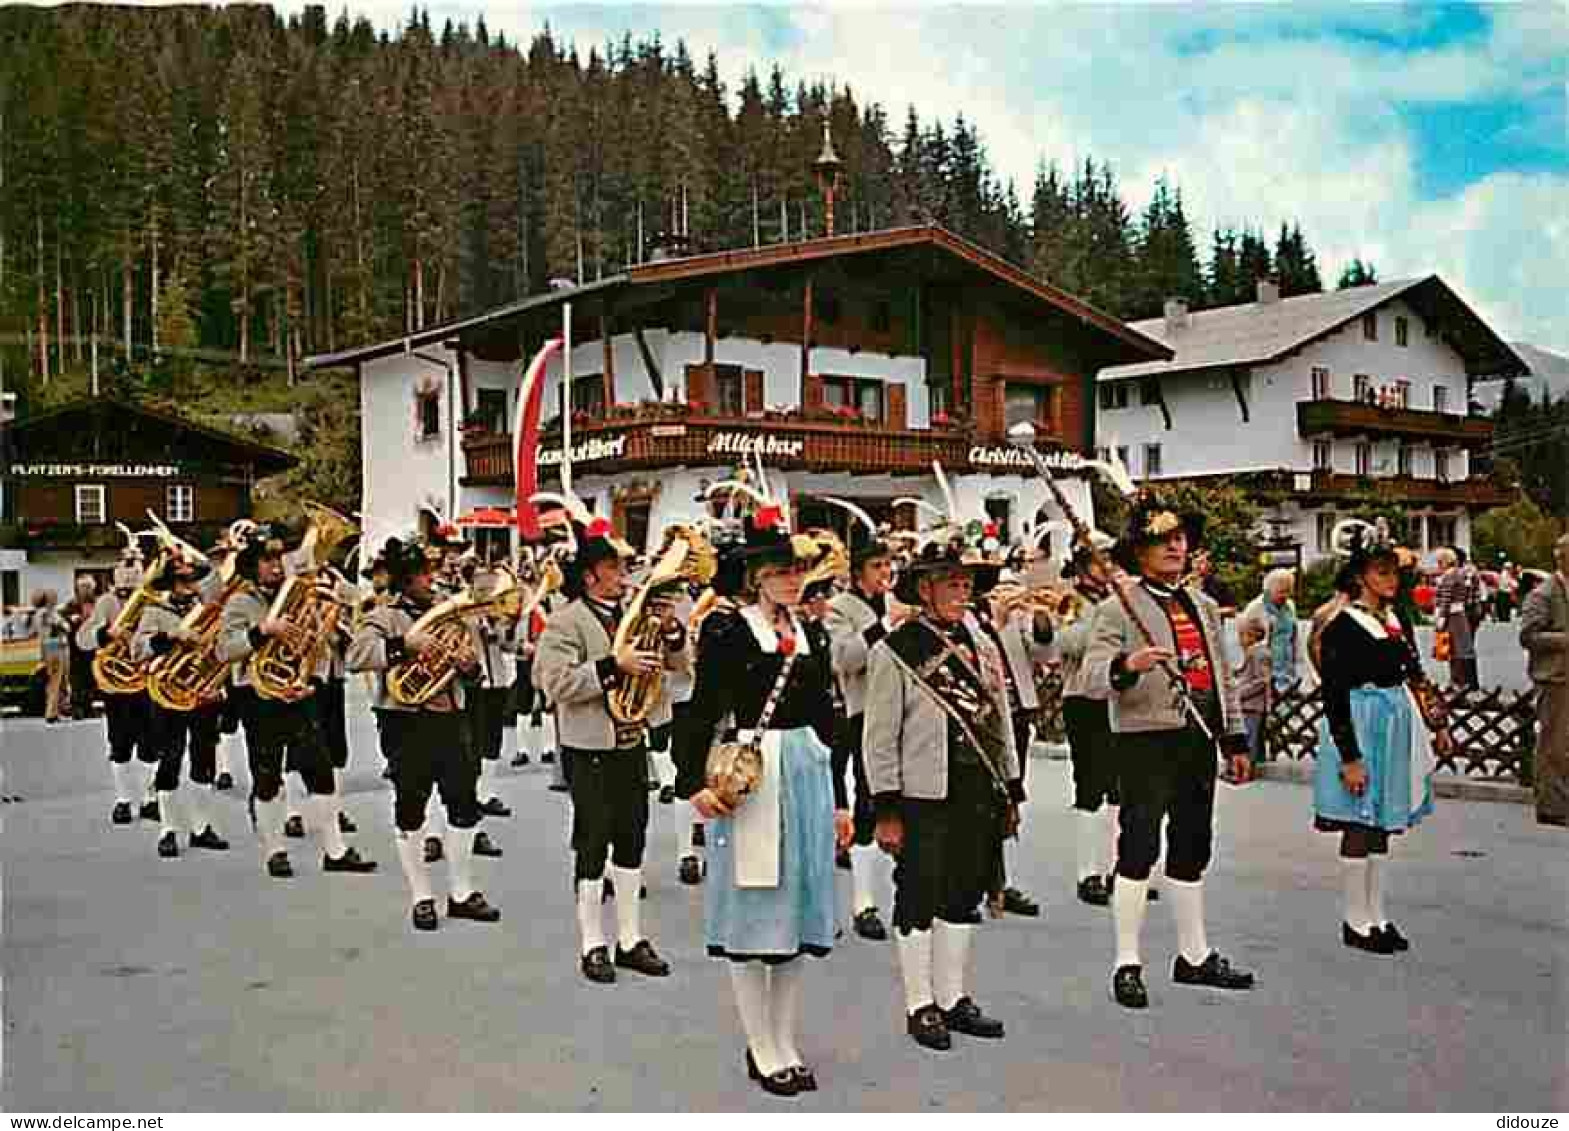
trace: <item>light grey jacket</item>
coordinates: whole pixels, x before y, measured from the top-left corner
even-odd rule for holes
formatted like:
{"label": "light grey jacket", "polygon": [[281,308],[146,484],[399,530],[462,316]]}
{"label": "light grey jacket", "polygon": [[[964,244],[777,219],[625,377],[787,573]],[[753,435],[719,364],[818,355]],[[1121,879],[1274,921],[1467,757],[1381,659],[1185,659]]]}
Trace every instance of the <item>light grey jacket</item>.
{"label": "light grey jacket", "polygon": [[[1084,660],[1090,686],[1109,697],[1111,726],[1114,733],[1134,733],[1181,729],[1187,722],[1171,688],[1167,676],[1158,669],[1141,674],[1131,686],[1119,691],[1111,685],[1112,662],[1147,645],[1115,595],[1096,607],[1090,641]],[[1208,597],[1191,587],[1183,590],[1199,612],[1199,624],[1211,661],[1211,671],[1221,711],[1222,735],[1237,737],[1245,733],[1236,682],[1227,659],[1218,606]],[[1143,585],[1135,584],[1128,591],[1128,599],[1154,637],[1157,645],[1176,650],[1175,635],[1169,619],[1156,599]]]}
{"label": "light grey jacket", "polygon": [[1097,688],[1092,683],[1089,670],[1084,661],[1093,634],[1096,606],[1089,606],[1075,622],[1056,631],[1054,639],[1058,658],[1062,665],[1063,687],[1062,698],[1080,698],[1105,701],[1110,695],[1110,688]]}
{"label": "light grey jacket", "polygon": [[112,591],[98,597],[91,612],[78,629],[76,636],[76,643],[79,650],[86,652],[95,652],[99,646],[98,632],[112,625],[124,604],[121,598]]}
{"label": "light grey jacket", "polygon": [[[874,796],[896,795],[917,800],[942,800],[948,796],[948,716],[935,697],[914,678],[885,642],[879,642],[870,651],[864,734],[864,760],[869,785]],[[1003,658],[989,639],[972,632],[979,655],[981,672],[999,713],[1006,738],[1001,770],[1007,782],[1018,783],[1020,771],[1002,673]],[[900,627],[895,633],[926,631],[911,620]]]}
{"label": "light grey jacket", "polygon": [[[558,739],[562,746],[586,750],[608,751],[616,749],[616,728],[606,706],[607,686],[600,673],[611,665],[600,663],[612,655],[612,640],[594,613],[582,599],[572,601],[550,616],[538,642],[532,678],[555,707]],[[648,720],[649,726],[662,726],[670,720],[671,712],[668,695],[661,695]],[[680,652],[666,656],[666,668],[681,666]]]}
{"label": "light grey jacket", "polygon": [[846,591],[836,595],[831,601],[823,622],[830,639],[830,656],[833,673],[844,701],[846,717],[853,718],[865,712],[870,651],[886,632],[882,621],[864,599],[853,591]]}
{"label": "light grey jacket", "polygon": [[[144,608],[131,643],[131,655],[133,660],[140,663],[154,659],[153,639],[160,634],[171,636],[179,627],[186,614],[176,612],[167,605],[153,604]],[[200,607],[198,603],[192,605],[188,612]]]}
{"label": "light grey jacket", "polygon": [[1020,701],[1019,707],[1025,710],[1039,710],[1040,704],[1036,683],[1035,664],[1046,662],[1050,655],[1050,633],[1046,642],[1038,640],[1035,633],[1034,615],[1022,609],[1012,611],[1005,624],[998,626],[997,634],[1003,645],[1003,655],[1009,667]]}
{"label": "light grey jacket", "polygon": [[236,687],[251,687],[248,664],[254,650],[250,636],[251,629],[259,627],[269,614],[272,599],[253,586],[248,586],[237,592],[224,606],[217,648],[218,658],[233,664],[232,681]]}

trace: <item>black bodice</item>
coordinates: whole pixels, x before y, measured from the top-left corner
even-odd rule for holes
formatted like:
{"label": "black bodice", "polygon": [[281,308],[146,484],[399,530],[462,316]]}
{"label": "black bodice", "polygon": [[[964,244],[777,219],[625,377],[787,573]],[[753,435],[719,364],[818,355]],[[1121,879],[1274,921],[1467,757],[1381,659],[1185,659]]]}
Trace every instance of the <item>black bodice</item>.
{"label": "black bodice", "polygon": [[1344,761],[1355,761],[1362,757],[1351,722],[1350,694],[1353,689],[1369,685],[1385,688],[1397,687],[1419,673],[1416,655],[1409,642],[1409,628],[1402,626],[1403,636],[1379,639],[1353,615],[1343,612],[1335,616],[1324,630],[1321,642],[1322,693],[1331,736]]}

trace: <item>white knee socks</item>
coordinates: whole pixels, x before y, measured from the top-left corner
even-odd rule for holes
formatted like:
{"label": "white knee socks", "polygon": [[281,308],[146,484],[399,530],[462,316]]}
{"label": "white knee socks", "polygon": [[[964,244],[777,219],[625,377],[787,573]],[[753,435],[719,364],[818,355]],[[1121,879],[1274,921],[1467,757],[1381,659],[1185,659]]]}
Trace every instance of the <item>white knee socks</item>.
{"label": "white knee socks", "polygon": [[478,830],[472,829],[449,829],[445,836],[445,851],[449,872],[449,895],[456,902],[464,902],[474,891],[472,872],[473,846]]}
{"label": "white knee socks", "polygon": [[187,831],[193,835],[198,834],[210,826],[205,808],[203,795],[208,788],[204,786],[197,789],[192,782],[192,788],[183,789],[181,798],[188,824]]}
{"label": "white knee socks", "polygon": [[265,856],[269,857],[285,848],[282,830],[285,814],[285,804],[281,796],[269,801],[255,800],[254,806],[256,829]]}
{"label": "white knee socks", "polygon": [[676,779],[676,768],[671,754],[668,749],[651,753],[656,777],[661,787],[673,787]]}
{"label": "white knee socks", "polygon": [[965,986],[973,925],[951,923],[937,919],[933,925],[932,970],[936,1004],[945,1011],[951,1010],[966,993]]}
{"label": "white knee socks", "polygon": [[1131,880],[1119,874],[1115,880],[1111,901],[1115,928],[1116,946],[1116,967],[1143,965],[1140,955],[1140,938],[1147,907],[1148,880]]}
{"label": "white knee socks", "polygon": [[1177,927],[1180,954],[1191,964],[1200,964],[1207,958],[1210,952],[1205,930],[1202,881],[1192,882],[1177,881],[1168,877],[1166,888],[1171,900]]}
{"label": "white knee socks", "polygon": [[[553,713],[546,712],[542,717],[541,729],[544,751],[559,753],[557,742],[557,736],[555,719]],[[558,755],[557,762],[558,766],[560,760]]]}
{"label": "white knee socks", "polygon": [[867,846],[852,845],[849,850],[852,880],[852,914],[857,915],[868,909],[876,909],[878,905],[875,893],[874,877],[883,854],[875,845]]}
{"label": "white knee socks", "polygon": [[1367,913],[1370,924],[1386,928],[1389,924],[1384,904],[1384,873],[1387,866],[1387,858],[1376,855],[1371,855],[1365,859],[1367,865],[1366,880]]}
{"label": "white knee socks", "polygon": [[1100,811],[1105,814],[1106,824],[1106,854],[1104,858],[1107,862],[1106,875],[1114,875],[1119,854],[1120,822],[1120,805],[1106,804]]}
{"label": "white knee socks", "polygon": [[1340,861],[1343,885],[1343,919],[1346,925],[1364,935],[1372,924],[1368,910],[1367,886],[1369,861],[1365,857],[1355,858],[1341,857]]}
{"label": "white knee socks", "polygon": [[412,903],[434,900],[428,867],[424,862],[422,838],[416,833],[400,832],[396,833],[396,847],[401,866],[409,887]]}
{"label": "white knee socks", "polygon": [[911,1016],[921,1008],[934,1002],[933,981],[933,930],[896,931],[897,949],[904,991],[906,1013]]}
{"label": "white knee socks", "polygon": [[238,733],[231,735],[220,735],[215,754],[215,774],[220,776],[226,773],[232,775],[232,748],[240,742],[240,737]]}
{"label": "white knee socks", "polygon": [[447,829],[445,807],[445,798],[439,798],[433,793],[431,802],[427,804],[426,821],[423,831],[425,837],[443,838]]}
{"label": "white knee socks", "polygon": [[332,794],[307,796],[303,807],[309,824],[313,826],[326,855],[334,859],[341,858],[348,849],[338,825],[336,796]]}
{"label": "white knee socks", "polygon": [[1076,809],[1075,814],[1077,849],[1077,879],[1081,882],[1093,876],[1104,876],[1110,871],[1107,860],[1108,841],[1103,811],[1090,812]]}
{"label": "white knee socks", "polygon": [[541,750],[541,732],[540,727],[535,725],[531,719],[526,726],[519,724],[523,732],[523,748],[533,762],[539,761]]}
{"label": "white knee socks", "polygon": [[803,974],[803,961],[797,959],[768,967],[770,1010],[774,1043],[782,1067],[792,1067],[805,1065],[796,1045],[796,1032],[798,1025]]}
{"label": "white knee socks", "polygon": [[517,752],[518,740],[518,732],[516,724],[502,727],[502,741],[499,759],[509,763]]}
{"label": "white knee socks", "polygon": [[776,1044],[770,987],[770,969],[761,962],[730,962],[730,972],[733,992],[743,1029],[757,1068],[765,1077],[786,1068]]}
{"label": "white knee socks", "polygon": [[135,790],[132,780],[130,763],[121,763],[111,762],[110,767],[117,804],[121,803],[130,804],[135,794]]}
{"label": "white knee socks", "polygon": [[585,955],[595,948],[606,946],[602,907],[604,886],[602,877],[594,880],[579,880],[577,886],[577,911],[581,942],[581,954]]}
{"label": "white knee socks", "polygon": [[176,816],[177,812],[178,796],[176,791],[160,791],[156,792],[160,811],[161,834],[180,831]]}
{"label": "white knee socks", "polygon": [[640,915],[640,890],[642,886],[642,870],[638,868],[630,869],[611,865],[609,871],[615,887],[615,902],[619,948],[628,952],[644,938],[641,928]]}

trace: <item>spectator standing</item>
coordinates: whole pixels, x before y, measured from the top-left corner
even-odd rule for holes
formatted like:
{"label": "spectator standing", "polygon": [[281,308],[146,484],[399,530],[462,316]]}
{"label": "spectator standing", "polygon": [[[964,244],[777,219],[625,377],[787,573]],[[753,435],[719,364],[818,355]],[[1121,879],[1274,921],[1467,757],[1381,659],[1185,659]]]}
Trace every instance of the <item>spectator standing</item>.
{"label": "spectator standing", "polygon": [[65,607],[64,613],[69,629],[69,679],[72,718],[85,719],[92,717],[93,694],[96,686],[91,670],[92,654],[77,647],[77,634],[82,625],[90,618],[97,600],[97,585],[91,576],[80,576],[76,582],[74,599]]}
{"label": "spectator standing", "polygon": [[68,682],[70,655],[68,638],[71,632],[68,623],[57,607],[58,596],[53,590],[40,590],[33,595],[32,631],[38,638],[46,679],[44,710],[46,722],[53,724],[69,713],[69,686]]}
{"label": "spectator standing", "polygon": [[1480,685],[1475,648],[1474,629],[1469,608],[1475,601],[1475,589],[1464,563],[1463,552],[1455,548],[1443,548],[1436,554],[1440,572],[1434,607],[1434,625],[1437,630],[1448,634],[1451,686],[1463,689],[1475,689]]}
{"label": "spectator standing", "polygon": [[1537,738],[1534,761],[1536,807],[1538,823],[1569,828],[1569,533],[1557,539],[1554,553],[1556,570],[1549,580],[1533,588],[1521,607],[1520,643],[1527,653],[1529,673],[1537,692]]}
{"label": "spectator standing", "polygon": [[1264,730],[1269,711],[1272,688],[1266,626],[1255,619],[1241,622],[1238,633],[1243,659],[1236,672],[1238,691],[1248,743],[1249,754],[1255,767],[1265,760]]}
{"label": "spectator standing", "polygon": [[1266,574],[1260,595],[1249,604],[1242,616],[1243,622],[1256,621],[1264,632],[1269,660],[1270,682],[1274,693],[1284,693],[1298,682],[1298,621],[1293,598],[1296,581],[1295,571],[1279,567]]}

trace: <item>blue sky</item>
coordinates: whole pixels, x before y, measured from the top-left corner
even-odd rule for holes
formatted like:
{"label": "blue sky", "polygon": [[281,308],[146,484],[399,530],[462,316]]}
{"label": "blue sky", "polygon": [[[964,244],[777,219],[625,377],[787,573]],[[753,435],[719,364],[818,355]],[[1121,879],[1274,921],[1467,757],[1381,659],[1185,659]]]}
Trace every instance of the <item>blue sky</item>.
{"label": "blue sky", "polygon": [[[1353,255],[1373,259],[1385,279],[1439,272],[1506,336],[1569,352],[1569,0],[1534,0],[1486,5],[1434,3],[1105,3],[1008,5],[603,5],[431,2],[432,21],[475,19],[524,42],[546,23],[585,51],[629,32],[685,39],[695,58],[715,50],[732,91],[749,66],[764,74],[777,61],[789,77],[849,84],[862,102],[879,101],[897,124],[912,103],[925,119],[963,114],[980,128],[996,167],[1025,196],[1038,161],[1110,160],[1131,202],[1140,204],[1162,173],[1180,186],[1205,243],[1214,225],[1300,221],[1331,279]],[[369,0],[349,7],[390,28],[406,18],[409,0]]]}

